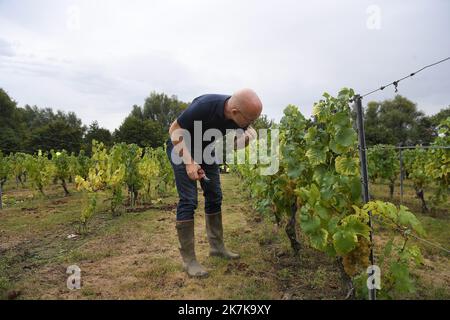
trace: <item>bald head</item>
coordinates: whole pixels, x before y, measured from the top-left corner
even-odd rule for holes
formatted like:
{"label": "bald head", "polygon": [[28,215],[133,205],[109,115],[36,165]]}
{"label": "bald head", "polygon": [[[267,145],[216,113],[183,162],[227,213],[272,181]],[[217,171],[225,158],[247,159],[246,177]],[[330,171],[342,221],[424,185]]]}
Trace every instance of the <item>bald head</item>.
{"label": "bald head", "polygon": [[230,99],[230,103],[231,107],[236,109],[243,113],[243,114],[247,119],[256,120],[260,115],[262,111],[262,103],[256,93],[252,90],[248,88],[244,88],[235,92]]}

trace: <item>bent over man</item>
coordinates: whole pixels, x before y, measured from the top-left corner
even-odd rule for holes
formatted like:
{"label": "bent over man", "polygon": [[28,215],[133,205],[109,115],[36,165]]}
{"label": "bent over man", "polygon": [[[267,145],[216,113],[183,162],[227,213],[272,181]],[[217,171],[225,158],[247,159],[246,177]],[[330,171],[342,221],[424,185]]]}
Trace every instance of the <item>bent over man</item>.
{"label": "bent over man", "polygon": [[[184,269],[190,277],[204,277],[209,274],[196,258],[194,240],[194,213],[197,207],[197,181],[199,181],[205,200],[206,231],[210,248],[210,255],[231,259],[238,259],[240,255],[227,250],[224,245],[221,207],[222,201],[222,194],[220,182],[219,165],[216,161],[204,161],[204,152],[212,142],[203,140],[203,136],[206,131],[212,129],[216,133],[220,132],[224,136],[231,129],[242,129],[246,131],[238,139],[244,139],[244,145],[248,144],[250,140],[256,138],[256,131],[250,126],[260,115],[262,111],[262,103],[254,91],[250,89],[242,89],[232,95],[212,94],[206,94],[195,98],[189,106],[171,125],[169,131],[170,138],[166,141],[167,153],[174,171],[176,186],[179,197],[179,201],[177,206],[176,227]],[[178,154],[178,161],[174,158]]]}

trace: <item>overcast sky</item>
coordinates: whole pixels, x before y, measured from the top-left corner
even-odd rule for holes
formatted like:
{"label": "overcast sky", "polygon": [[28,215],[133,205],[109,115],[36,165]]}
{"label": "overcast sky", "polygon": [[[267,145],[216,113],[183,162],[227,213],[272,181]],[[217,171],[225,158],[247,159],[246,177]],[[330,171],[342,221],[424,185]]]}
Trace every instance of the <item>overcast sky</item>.
{"label": "overcast sky", "polygon": [[[0,0],[0,84],[20,106],[27,104],[76,112],[86,125],[97,119],[99,124],[111,130],[118,127],[134,104],[142,105],[151,90],[177,96],[185,102],[205,93],[231,93],[242,87],[254,88],[264,103],[264,111],[269,117],[279,120],[286,105],[291,103],[299,106],[304,114],[309,116],[313,105],[325,91],[335,95],[341,87],[347,86],[364,93],[450,55],[450,1],[405,1],[336,1],[178,0],[122,1]],[[420,109],[431,115],[450,104],[450,60],[401,83],[398,92],[417,103]],[[371,96],[372,101],[394,97],[394,89],[390,88]]]}

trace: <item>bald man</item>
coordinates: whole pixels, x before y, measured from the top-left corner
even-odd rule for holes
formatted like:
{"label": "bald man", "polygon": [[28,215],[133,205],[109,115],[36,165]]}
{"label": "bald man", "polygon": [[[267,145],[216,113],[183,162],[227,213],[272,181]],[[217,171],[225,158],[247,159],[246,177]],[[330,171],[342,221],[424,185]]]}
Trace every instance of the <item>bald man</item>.
{"label": "bald man", "polygon": [[[188,275],[192,277],[205,277],[209,274],[196,258],[194,240],[194,214],[197,207],[197,181],[199,181],[205,200],[205,209],[206,231],[210,248],[210,255],[222,257],[226,259],[238,259],[239,254],[226,250],[223,239],[222,212],[221,210],[222,196],[219,171],[219,166],[218,162],[208,163],[203,161],[203,151],[211,142],[202,140],[200,153],[194,151],[195,141],[199,139],[198,134],[203,135],[207,129],[218,129],[223,136],[231,129],[244,129],[244,134],[238,139],[245,139],[245,146],[256,137],[256,131],[250,126],[260,115],[262,111],[262,103],[254,91],[250,89],[242,89],[232,95],[212,94],[206,94],[195,98],[189,106],[171,125],[169,131],[170,136],[166,143],[166,150],[174,171],[179,200],[177,207],[176,228],[180,245],[179,249],[183,262],[183,266]],[[183,129],[189,134],[191,143],[187,143],[186,136],[181,139],[177,132],[181,131],[177,129]],[[173,148],[176,153],[182,158],[181,162],[173,161]],[[199,120],[201,124],[201,130],[198,129]],[[197,127],[196,131],[194,123]]]}

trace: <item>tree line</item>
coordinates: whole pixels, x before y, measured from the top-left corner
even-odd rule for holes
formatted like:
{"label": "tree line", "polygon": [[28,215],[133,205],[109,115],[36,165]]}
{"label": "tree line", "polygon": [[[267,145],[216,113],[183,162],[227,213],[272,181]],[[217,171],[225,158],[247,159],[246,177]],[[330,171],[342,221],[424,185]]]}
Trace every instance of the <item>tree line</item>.
{"label": "tree line", "polygon": [[90,125],[86,126],[74,112],[55,111],[50,108],[42,108],[26,105],[22,107],[18,107],[16,102],[8,95],[6,91],[0,88],[0,149],[5,153],[14,153],[18,152],[33,153],[38,151],[63,150],[77,153],[83,149],[89,156],[92,148],[92,139],[101,142],[109,148],[115,143],[124,142],[130,144],[134,143],[142,147],[161,147],[168,136],[168,129],[172,121],[187,107],[188,103],[178,100],[176,96],[168,96],[163,93],[152,92],[145,100],[143,106],[134,105],[131,112],[117,129],[112,132],[105,128],[100,127],[97,121],[93,121]]}
{"label": "tree line", "polygon": [[[134,105],[131,111],[118,128],[113,131],[103,128],[95,121],[88,125],[83,124],[80,118],[73,112],[54,111],[53,109],[27,105],[19,107],[6,91],[0,88],[0,150],[7,154],[17,152],[34,153],[38,151],[63,150],[77,153],[82,149],[89,156],[92,148],[91,141],[96,140],[109,147],[116,143],[136,144],[141,147],[150,147],[155,148],[163,145],[168,136],[168,127],[189,104],[178,99],[175,95],[169,96],[164,93],[151,92],[142,106]],[[380,144],[407,145],[422,144],[427,145],[436,138],[438,123],[450,115],[450,105],[434,115],[428,116],[418,109],[417,104],[398,94],[394,99],[377,102],[373,101],[368,103],[365,113],[366,142],[369,146]],[[263,114],[254,124],[255,129],[268,128],[276,123]]]}

